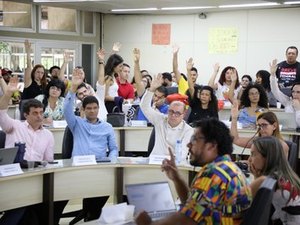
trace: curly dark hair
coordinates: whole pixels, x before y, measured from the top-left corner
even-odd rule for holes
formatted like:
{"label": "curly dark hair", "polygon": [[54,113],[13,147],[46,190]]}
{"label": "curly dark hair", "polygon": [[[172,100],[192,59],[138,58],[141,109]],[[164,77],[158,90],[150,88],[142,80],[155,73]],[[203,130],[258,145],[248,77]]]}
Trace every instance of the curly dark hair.
{"label": "curly dark hair", "polygon": [[[209,109],[213,109],[216,112],[218,112],[218,101],[214,93],[214,92],[213,88],[207,85],[204,86],[202,86],[199,90],[198,92],[200,95],[203,90],[208,90],[210,92],[211,100],[209,102],[208,107]],[[202,108],[202,105],[199,106]],[[201,103],[201,100],[200,101]]]}
{"label": "curly dark hair", "polygon": [[249,97],[249,93],[250,89],[254,88],[258,90],[260,97],[259,95],[259,100],[258,105],[259,107],[268,108],[268,98],[265,90],[261,85],[257,84],[251,84],[246,87],[246,88],[243,92],[240,99],[241,105],[241,107],[247,107],[251,106],[251,103]]}
{"label": "curly dark hair", "polygon": [[206,119],[203,119],[199,121],[196,121],[194,125],[195,129],[200,129],[200,130],[204,137],[206,143],[212,143],[217,144],[218,154],[220,155],[231,154],[233,150],[233,139],[230,133],[229,129],[224,123],[219,120],[215,118],[210,118]]}
{"label": "curly dark hair", "polygon": [[[221,73],[220,77],[218,81],[221,85],[225,85],[224,84],[226,80],[225,78],[226,72],[230,69],[235,69],[235,68],[231,66],[228,66],[224,68]],[[239,87],[240,83],[239,82],[239,78],[238,73],[236,70],[237,76],[237,83],[236,81],[235,89]]]}

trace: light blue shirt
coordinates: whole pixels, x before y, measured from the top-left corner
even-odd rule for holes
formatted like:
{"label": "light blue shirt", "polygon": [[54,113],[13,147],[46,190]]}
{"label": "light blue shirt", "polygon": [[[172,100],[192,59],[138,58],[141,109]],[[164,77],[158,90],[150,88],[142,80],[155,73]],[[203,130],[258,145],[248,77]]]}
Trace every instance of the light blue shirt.
{"label": "light blue shirt", "polygon": [[108,155],[111,160],[115,161],[118,154],[118,148],[116,142],[115,134],[112,126],[108,123],[100,120],[96,123],[91,123],[86,119],[76,116],[75,115],[73,110],[74,106],[75,94],[76,93],[68,92],[64,102],[64,113],[66,121],[73,135],[73,147],[72,156],[85,155],[94,155],[98,158],[106,157],[108,148]]}

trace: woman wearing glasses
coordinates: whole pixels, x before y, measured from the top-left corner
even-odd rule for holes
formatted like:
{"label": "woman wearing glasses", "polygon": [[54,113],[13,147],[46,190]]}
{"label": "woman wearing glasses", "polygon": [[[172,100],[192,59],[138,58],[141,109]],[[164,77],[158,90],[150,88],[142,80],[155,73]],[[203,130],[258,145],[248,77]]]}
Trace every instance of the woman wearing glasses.
{"label": "woman wearing glasses", "polygon": [[[257,125],[258,129],[257,132],[259,137],[273,136],[279,139],[285,153],[286,157],[288,157],[289,148],[287,144],[285,142],[281,134],[280,133],[278,120],[276,116],[273,112],[268,111],[268,112],[261,113],[257,118]],[[238,111],[238,106],[237,101],[235,101],[232,107],[231,112],[232,121],[231,122],[231,133],[233,137],[233,143],[241,147],[246,148],[250,148],[254,139],[254,136],[250,137],[239,137],[237,126],[237,121],[239,112]]]}
{"label": "woman wearing glasses", "polygon": [[271,90],[275,97],[285,108],[285,112],[290,112],[295,113],[297,127],[300,127],[300,83],[294,83],[291,88],[291,97],[288,96],[281,92],[278,86],[278,84],[276,76],[277,64],[277,60],[273,60],[270,64],[270,74],[271,72],[270,80]]}
{"label": "woman wearing glasses", "polygon": [[254,197],[260,186],[267,176],[269,176],[277,180],[277,183],[274,195],[273,194],[272,204],[275,210],[272,216],[273,224],[295,225],[300,223],[300,179],[290,166],[283,153],[281,140],[274,137],[261,137],[254,140],[251,149],[251,154],[248,160],[249,164],[250,170],[255,177],[255,179],[250,186]]}
{"label": "woman wearing glasses", "polygon": [[42,102],[44,106],[44,124],[47,125],[51,125],[54,119],[55,120],[62,120],[64,119],[63,108],[64,98],[65,86],[64,82],[58,79],[52,79],[48,84],[45,91],[45,94],[39,95],[34,98]]}

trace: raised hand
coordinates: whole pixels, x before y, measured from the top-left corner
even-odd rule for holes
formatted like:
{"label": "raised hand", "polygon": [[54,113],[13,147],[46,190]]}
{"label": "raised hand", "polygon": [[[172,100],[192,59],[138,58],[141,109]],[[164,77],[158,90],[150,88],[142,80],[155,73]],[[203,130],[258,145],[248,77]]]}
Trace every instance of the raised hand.
{"label": "raised hand", "polygon": [[119,52],[121,47],[122,46],[120,42],[116,42],[113,44],[112,51],[115,52]]}
{"label": "raised hand", "polygon": [[136,48],[133,49],[133,54],[134,62],[139,62],[140,58],[140,49]]}
{"label": "raised hand", "polygon": [[[82,77],[80,69],[76,68],[73,70],[72,79],[72,87],[73,87],[77,89],[78,86],[82,83],[83,83],[83,75]],[[75,89],[74,91],[76,91]]]}
{"label": "raised hand", "polygon": [[165,172],[169,179],[173,180],[177,179],[179,175],[178,174],[177,168],[175,162],[175,157],[170,147],[168,148],[170,156],[170,160],[168,159],[164,159],[161,167],[162,171],[166,171]]}
{"label": "raised hand", "polygon": [[18,77],[16,76],[12,76],[14,77],[11,77],[6,89],[7,92],[11,94],[19,90],[18,87]]}
{"label": "raised hand", "polygon": [[162,85],[162,75],[160,72],[158,75],[153,77],[153,79],[151,83],[151,85],[149,89],[149,90],[153,92],[159,87]]}
{"label": "raised hand", "polygon": [[103,49],[98,49],[97,54],[98,60],[104,62],[105,56],[105,50]]}
{"label": "raised hand", "polygon": [[275,76],[278,65],[277,67],[277,59],[273,59],[271,63],[269,63],[270,68],[270,72],[272,76]]}
{"label": "raised hand", "polygon": [[64,52],[64,63],[69,63],[71,60],[72,62],[71,53],[67,52]]}
{"label": "raised hand", "polygon": [[187,71],[190,71],[194,65],[193,60],[193,58],[189,58],[186,62],[186,65]]}
{"label": "raised hand", "polygon": [[215,63],[213,67],[214,73],[218,73],[220,68],[220,64],[219,63]]}
{"label": "raised hand", "polygon": [[179,51],[179,47],[180,49],[179,45],[175,44],[172,46],[173,52],[173,54],[177,54]]}
{"label": "raised hand", "polygon": [[237,80],[237,76],[238,78],[237,74],[236,69],[232,69],[231,72],[231,80],[232,82],[236,82]]}
{"label": "raised hand", "polygon": [[31,43],[27,40],[26,39],[24,43],[25,49],[26,52],[30,52],[31,50]]}

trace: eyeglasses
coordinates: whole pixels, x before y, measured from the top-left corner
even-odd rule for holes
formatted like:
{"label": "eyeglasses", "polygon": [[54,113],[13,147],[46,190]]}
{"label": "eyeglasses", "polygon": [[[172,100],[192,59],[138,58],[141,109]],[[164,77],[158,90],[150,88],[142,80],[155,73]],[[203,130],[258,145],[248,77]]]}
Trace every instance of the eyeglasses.
{"label": "eyeglasses", "polygon": [[176,111],[169,109],[168,114],[171,115],[175,115],[173,116],[178,117],[182,115],[184,114],[178,111]]}
{"label": "eyeglasses", "polygon": [[159,98],[157,99],[162,99],[166,97],[163,95],[160,96],[155,93],[154,92],[154,97]]}
{"label": "eyeglasses", "polygon": [[261,124],[257,124],[258,129],[263,129],[267,128],[268,125],[272,125],[271,124],[263,123]]}
{"label": "eyeglasses", "polygon": [[200,137],[202,136],[197,137],[194,135],[192,135],[190,141],[191,142],[196,142],[194,141],[205,139],[205,137]]}
{"label": "eyeglasses", "polygon": [[292,90],[292,94],[300,94],[300,91],[296,91]]}

